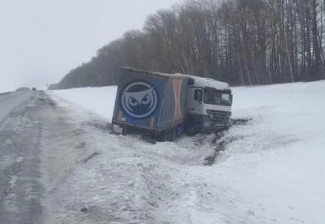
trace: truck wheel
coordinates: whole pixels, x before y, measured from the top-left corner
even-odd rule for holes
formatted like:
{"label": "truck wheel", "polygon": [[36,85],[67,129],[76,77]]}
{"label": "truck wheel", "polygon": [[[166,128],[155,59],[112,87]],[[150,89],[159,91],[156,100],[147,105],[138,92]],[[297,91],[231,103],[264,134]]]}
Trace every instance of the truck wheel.
{"label": "truck wheel", "polygon": [[194,136],[196,134],[195,127],[193,126],[191,126],[187,128],[186,133],[188,136]]}
{"label": "truck wheel", "polygon": [[159,136],[160,141],[164,142],[167,141],[168,141],[168,131],[166,130],[162,132],[161,133]]}
{"label": "truck wheel", "polygon": [[165,141],[174,141],[175,137],[174,136],[174,131],[173,130],[175,129],[168,129],[170,130],[166,130],[163,135],[165,137],[163,137]]}
{"label": "truck wheel", "polygon": [[166,133],[166,141],[172,141],[172,134],[171,130],[167,130]]}
{"label": "truck wheel", "polygon": [[173,128],[171,131],[171,141],[175,141],[175,140],[177,136],[177,132],[176,128]]}
{"label": "truck wheel", "polygon": [[165,136],[164,132],[161,132],[156,135],[155,134],[155,138],[158,140],[156,141],[163,142],[165,141]]}
{"label": "truck wheel", "polygon": [[225,128],[228,129],[230,128],[231,124],[231,122],[229,118],[228,121],[226,123]]}
{"label": "truck wheel", "polygon": [[124,127],[122,129],[122,135],[127,135],[127,129],[128,128]]}

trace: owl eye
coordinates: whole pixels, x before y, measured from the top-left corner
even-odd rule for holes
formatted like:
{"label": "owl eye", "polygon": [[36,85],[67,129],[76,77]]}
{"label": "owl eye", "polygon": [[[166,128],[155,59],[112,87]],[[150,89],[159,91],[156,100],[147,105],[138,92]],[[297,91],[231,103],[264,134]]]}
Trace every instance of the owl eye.
{"label": "owl eye", "polygon": [[141,103],[141,104],[146,105],[150,103],[150,97],[147,95],[145,95],[142,100]]}
{"label": "owl eye", "polygon": [[132,97],[130,97],[128,101],[129,105],[133,106],[133,107],[138,105],[138,104],[137,100]]}

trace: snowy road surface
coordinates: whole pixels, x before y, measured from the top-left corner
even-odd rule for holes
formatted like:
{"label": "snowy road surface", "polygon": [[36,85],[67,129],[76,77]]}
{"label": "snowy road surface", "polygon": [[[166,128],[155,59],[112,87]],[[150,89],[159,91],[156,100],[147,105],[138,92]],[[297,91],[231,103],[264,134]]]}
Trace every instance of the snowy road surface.
{"label": "snowy road surface", "polygon": [[75,125],[71,124],[66,111],[59,107],[42,91],[32,91],[28,92],[17,92],[0,96],[0,197],[0,224],[27,224],[62,223],[51,219],[51,210],[57,208],[51,204],[52,194],[55,195],[56,189],[64,180],[74,166],[84,158],[87,154],[82,148],[81,139],[78,137],[81,131]]}
{"label": "snowy road surface", "polygon": [[41,133],[43,125],[40,116],[43,109],[37,92],[16,92],[0,96],[0,223],[42,223],[42,209],[40,200],[42,192],[42,185],[40,182],[40,174],[39,170],[40,162],[40,151]]}

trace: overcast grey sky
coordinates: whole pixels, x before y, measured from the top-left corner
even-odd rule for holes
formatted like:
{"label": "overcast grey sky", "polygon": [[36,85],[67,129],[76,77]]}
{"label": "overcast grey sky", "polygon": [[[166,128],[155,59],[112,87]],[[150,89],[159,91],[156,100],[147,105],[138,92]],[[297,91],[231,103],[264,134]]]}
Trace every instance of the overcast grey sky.
{"label": "overcast grey sky", "polygon": [[165,9],[176,3],[182,2],[182,0],[27,0],[0,0],[0,92],[10,91],[22,86],[43,88],[48,83],[53,83],[57,82],[70,70],[93,57],[98,49],[113,40],[120,37],[127,31],[131,29],[141,29],[147,16],[160,9]]}

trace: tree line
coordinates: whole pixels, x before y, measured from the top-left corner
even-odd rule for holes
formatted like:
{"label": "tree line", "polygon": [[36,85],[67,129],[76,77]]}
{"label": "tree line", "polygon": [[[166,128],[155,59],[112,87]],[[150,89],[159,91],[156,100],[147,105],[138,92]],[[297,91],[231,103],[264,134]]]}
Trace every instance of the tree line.
{"label": "tree line", "polygon": [[113,85],[117,83],[121,67],[133,67],[148,70],[169,73],[183,73],[212,78],[228,82],[233,85],[258,85],[289,82],[318,80],[325,78],[325,59],[324,55],[325,35],[325,0],[229,0],[225,1],[215,0],[188,0],[169,9],[159,11],[147,18],[143,30],[135,30],[127,32],[123,37],[110,43],[97,51],[97,55],[90,61],[72,70],[57,84],[49,86],[53,89],[78,87]]}

